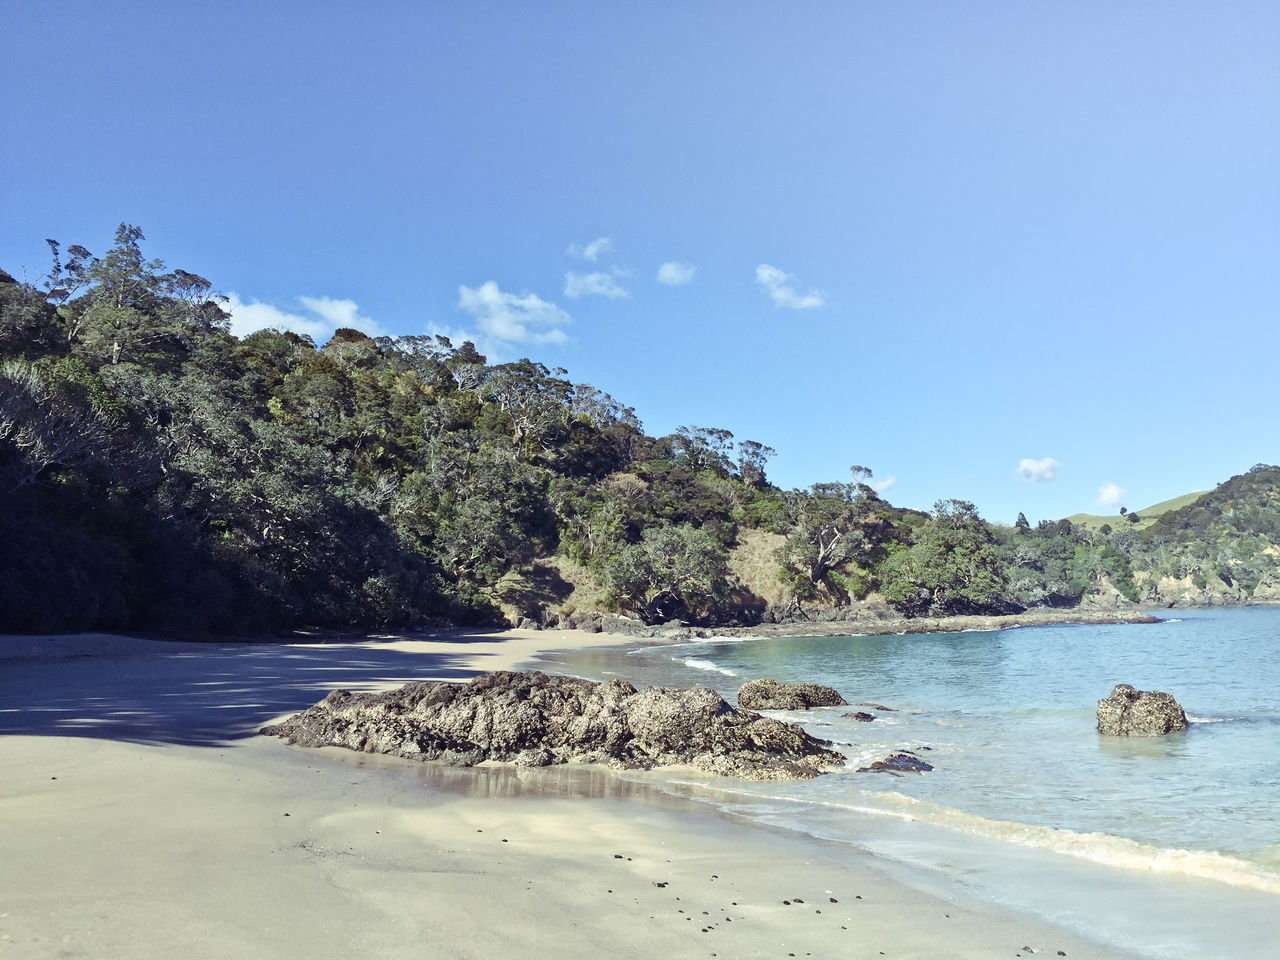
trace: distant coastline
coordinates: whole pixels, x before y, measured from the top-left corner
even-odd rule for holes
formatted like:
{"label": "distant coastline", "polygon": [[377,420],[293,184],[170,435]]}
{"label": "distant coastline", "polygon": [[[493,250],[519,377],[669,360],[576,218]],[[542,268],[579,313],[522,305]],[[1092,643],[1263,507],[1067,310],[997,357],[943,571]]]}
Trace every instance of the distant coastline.
{"label": "distant coastline", "polygon": [[[600,632],[613,635],[622,634],[642,639],[675,640],[721,636],[851,636],[924,634],[954,632],[986,632],[1025,627],[1059,624],[1108,624],[1115,623],[1150,624],[1162,622],[1160,618],[1136,609],[1077,608],[1064,609],[1049,608],[1029,610],[1022,613],[997,615],[961,615],[909,618],[889,616],[856,616],[844,619],[824,619],[819,611],[810,619],[779,623],[764,623],[748,626],[692,626],[680,623],[646,625],[636,620],[614,616],[602,618]],[[550,630],[547,635],[552,636],[558,631]]]}
{"label": "distant coastline", "polygon": [[767,624],[749,628],[731,628],[714,632],[729,635],[887,635],[955,632],[994,631],[1023,627],[1056,624],[1106,624],[1115,623],[1148,624],[1162,622],[1159,618],[1138,610],[1106,610],[1073,608],[1069,609],[1037,609],[1018,614],[998,615],[959,615],[924,618],[894,618],[882,620],[824,621],[817,620],[805,623]]}

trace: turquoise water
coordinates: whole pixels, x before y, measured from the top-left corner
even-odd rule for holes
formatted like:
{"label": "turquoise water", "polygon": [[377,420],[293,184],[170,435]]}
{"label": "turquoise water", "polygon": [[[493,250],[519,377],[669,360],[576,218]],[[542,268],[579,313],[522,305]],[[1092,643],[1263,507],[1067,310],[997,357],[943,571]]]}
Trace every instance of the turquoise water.
{"label": "turquoise water", "polygon": [[[642,685],[711,686],[731,700],[740,683],[762,676],[832,685],[851,702],[888,706],[869,724],[841,718],[849,707],[777,714],[834,743],[849,759],[849,771],[798,784],[672,783],[670,789],[758,820],[859,846],[905,868],[919,884],[957,883],[969,893],[1041,914],[1101,939],[1154,957],[1277,956],[1280,939],[1280,607],[1181,611],[1158,625],[1052,626],[989,632],[877,637],[779,637],[591,650],[548,658],[545,668],[600,679],[619,675]],[[1155,739],[1103,738],[1096,733],[1095,703],[1118,682],[1172,693],[1185,707],[1192,726],[1186,733]],[[857,774],[853,769],[901,748],[914,749],[936,769],[924,775]]]}

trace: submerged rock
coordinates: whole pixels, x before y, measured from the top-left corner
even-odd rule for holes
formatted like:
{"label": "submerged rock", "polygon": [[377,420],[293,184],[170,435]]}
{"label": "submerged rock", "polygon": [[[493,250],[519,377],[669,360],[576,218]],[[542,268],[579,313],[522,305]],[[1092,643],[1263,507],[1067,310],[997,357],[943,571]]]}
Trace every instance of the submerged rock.
{"label": "submerged rock", "polygon": [[358,694],[338,689],[310,709],[260,731],[303,747],[342,746],[353,750],[468,766],[490,759],[537,767],[574,761],[601,762],[636,768],[687,764],[721,775],[763,780],[804,779],[816,776],[825,767],[843,765],[845,757],[794,725],[736,709],[710,689],[637,688],[621,679],[600,683],[539,673],[498,672],[482,675],[465,684],[438,682],[415,683],[384,693]]}
{"label": "submerged rock", "polygon": [[904,751],[893,754],[884,760],[876,761],[865,767],[858,768],[856,772],[885,772],[897,775],[904,773],[919,773],[928,772],[934,769],[932,765],[921,759],[909,751]]}
{"label": "submerged rock", "polygon": [[854,720],[860,722],[871,722],[876,719],[875,715],[864,711],[856,711],[842,714],[842,718]]}
{"label": "submerged rock", "polygon": [[737,699],[740,706],[749,710],[806,710],[816,706],[841,706],[849,704],[832,688],[812,683],[784,684],[769,677],[746,682],[738,690]]}
{"label": "submerged rock", "polygon": [[1098,731],[1104,735],[1123,736],[1158,736],[1187,729],[1187,720],[1182,706],[1169,693],[1153,691],[1140,691],[1128,684],[1116,685],[1106,699],[1098,701],[1097,711]]}

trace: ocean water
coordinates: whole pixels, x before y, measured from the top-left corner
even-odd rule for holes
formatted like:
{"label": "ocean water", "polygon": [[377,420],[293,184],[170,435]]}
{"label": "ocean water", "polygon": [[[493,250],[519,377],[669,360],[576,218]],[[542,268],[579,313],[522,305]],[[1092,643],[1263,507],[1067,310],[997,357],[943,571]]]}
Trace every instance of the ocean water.
{"label": "ocean water", "polygon": [[[1068,625],[934,635],[740,638],[547,654],[541,668],[598,679],[624,677],[639,685],[710,686],[730,700],[744,681],[764,676],[832,685],[849,701],[892,708],[850,707],[775,714],[833,742],[849,758],[848,770],[799,784],[759,784],[707,779],[666,780],[664,789],[776,827],[800,831],[875,854],[903,880],[944,893],[962,893],[1042,916],[1102,942],[1158,958],[1280,957],[1280,607],[1159,612],[1165,622],[1146,625]],[[1101,737],[1096,730],[1096,702],[1120,682],[1173,694],[1188,712],[1189,731],[1157,739]],[[930,773],[898,776],[855,772],[857,768],[905,747],[935,766]],[[841,717],[852,708],[877,715],[869,724]]]}

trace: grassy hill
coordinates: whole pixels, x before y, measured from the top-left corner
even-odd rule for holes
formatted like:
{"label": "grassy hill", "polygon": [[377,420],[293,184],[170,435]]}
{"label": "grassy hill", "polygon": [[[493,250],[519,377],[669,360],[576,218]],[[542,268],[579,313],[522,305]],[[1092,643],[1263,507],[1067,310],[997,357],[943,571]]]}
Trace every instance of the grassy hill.
{"label": "grassy hill", "polygon": [[[1197,491],[1155,504],[1139,510],[1131,511],[1141,518],[1131,525],[1133,529],[1140,530],[1152,525],[1159,516],[1191,504],[1205,495],[1205,491]],[[1120,529],[1122,524],[1129,525],[1127,518],[1118,514],[1108,516],[1079,513],[1066,518],[1074,525],[1097,529],[1104,525],[1109,525],[1114,529]]]}

